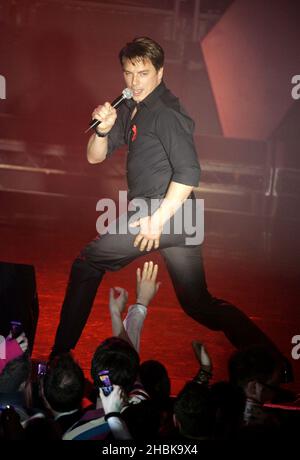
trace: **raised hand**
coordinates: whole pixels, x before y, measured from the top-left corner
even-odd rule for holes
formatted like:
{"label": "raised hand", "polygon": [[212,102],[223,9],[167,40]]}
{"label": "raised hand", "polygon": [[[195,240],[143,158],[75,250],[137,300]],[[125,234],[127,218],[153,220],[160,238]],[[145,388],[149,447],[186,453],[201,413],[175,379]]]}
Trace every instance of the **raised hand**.
{"label": "raised hand", "polygon": [[117,412],[119,413],[123,407],[126,401],[126,398],[124,392],[121,388],[120,386],[114,384],[112,392],[107,396],[105,396],[103,391],[102,388],[99,388],[99,394],[105,414],[107,414],[111,412]]}
{"label": "raised hand", "polygon": [[[27,351],[28,347],[28,340],[25,334],[25,332],[22,332],[19,336],[15,338],[15,339],[19,345],[23,352],[24,353]],[[13,340],[12,335],[11,331],[7,337],[7,340]]]}
{"label": "raised hand", "polygon": [[126,304],[128,299],[128,292],[123,288],[119,287],[115,287],[110,289],[109,296],[109,306],[111,315],[116,314],[120,316],[126,308]]}
{"label": "raised hand", "polygon": [[158,266],[156,263],[155,266],[151,260],[150,262],[145,262],[142,272],[140,268],[137,269],[136,303],[137,303],[147,306],[157,292],[161,283],[156,281],[158,272]]}
{"label": "raised hand", "polygon": [[204,345],[201,343],[197,341],[193,341],[192,344],[194,351],[201,368],[209,372],[211,372],[212,368],[212,364],[211,359]]}
{"label": "raised hand", "polygon": [[24,354],[27,351],[28,347],[28,340],[24,332],[23,331],[16,339],[16,340],[18,343]]}
{"label": "raised hand", "polygon": [[113,108],[109,102],[105,102],[104,105],[101,105],[96,108],[95,109],[92,114],[92,120],[96,119],[101,121],[101,125],[98,125],[97,129],[100,133],[105,134],[109,132],[113,126],[115,122],[117,117],[117,113],[115,108]]}

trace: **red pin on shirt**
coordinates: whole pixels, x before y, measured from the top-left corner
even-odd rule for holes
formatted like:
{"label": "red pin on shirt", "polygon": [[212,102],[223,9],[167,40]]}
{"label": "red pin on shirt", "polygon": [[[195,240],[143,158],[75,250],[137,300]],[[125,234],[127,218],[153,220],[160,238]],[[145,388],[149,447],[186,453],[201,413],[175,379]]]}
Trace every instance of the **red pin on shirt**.
{"label": "red pin on shirt", "polygon": [[137,127],[138,126],[134,125],[132,127],[132,134],[133,132],[132,138],[131,140],[133,141],[131,142],[135,141],[135,140],[137,136]]}

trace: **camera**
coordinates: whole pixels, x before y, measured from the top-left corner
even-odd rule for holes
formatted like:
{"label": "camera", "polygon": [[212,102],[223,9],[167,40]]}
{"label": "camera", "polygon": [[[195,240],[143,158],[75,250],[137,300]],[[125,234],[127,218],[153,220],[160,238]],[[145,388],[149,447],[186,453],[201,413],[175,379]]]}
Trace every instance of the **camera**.
{"label": "camera", "polygon": [[98,373],[99,380],[100,386],[102,389],[105,396],[108,396],[113,390],[113,386],[110,380],[109,374],[109,370],[103,370]]}

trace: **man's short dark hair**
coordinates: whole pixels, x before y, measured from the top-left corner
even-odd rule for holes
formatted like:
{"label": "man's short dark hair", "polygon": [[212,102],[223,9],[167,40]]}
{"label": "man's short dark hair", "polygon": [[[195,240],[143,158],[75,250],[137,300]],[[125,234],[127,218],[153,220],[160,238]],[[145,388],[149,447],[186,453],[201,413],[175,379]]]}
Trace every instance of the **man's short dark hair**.
{"label": "man's short dark hair", "polygon": [[2,371],[0,375],[0,393],[12,393],[17,392],[22,384],[27,382],[30,378],[31,374],[31,361],[28,353],[26,353],[21,356],[14,359],[8,362]]}
{"label": "man's short dark hair", "polygon": [[159,402],[163,402],[168,400],[170,396],[171,385],[167,370],[163,364],[158,361],[154,360],[145,361],[141,364],[139,373],[141,381],[146,391],[149,395],[151,399]]}
{"label": "man's short dark hair", "polygon": [[65,353],[57,356],[49,363],[49,366],[43,382],[44,395],[53,410],[60,412],[66,412],[80,408],[82,399],[84,395],[84,385],[85,383],[84,374],[80,366],[74,359],[70,353]]}
{"label": "man's short dark hair", "polygon": [[208,386],[191,381],[187,383],[177,396],[174,406],[174,413],[180,425],[180,431],[183,436],[189,438],[212,438],[215,422],[215,407],[213,403],[210,390]]}
{"label": "man's short dark hair", "polygon": [[110,383],[120,385],[125,391],[129,392],[136,380],[139,368],[139,356],[135,349],[126,341],[117,337],[110,337],[100,344],[96,350],[92,359],[91,373],[94,383],[97,388],[99,387],[99,381],[98,372],[105,370],[109,370]]}
{"label": "man's short dark hair", "polygon": [[123,65],[125,59],[127,59],[134,63],[137,61],[149,59],[157,71],[163,67],[164,63],[164,52],[161,46],[155,41],[148,37],[136,37],[133,41],[126,44],[121,50],[119,54],[120,63]]}

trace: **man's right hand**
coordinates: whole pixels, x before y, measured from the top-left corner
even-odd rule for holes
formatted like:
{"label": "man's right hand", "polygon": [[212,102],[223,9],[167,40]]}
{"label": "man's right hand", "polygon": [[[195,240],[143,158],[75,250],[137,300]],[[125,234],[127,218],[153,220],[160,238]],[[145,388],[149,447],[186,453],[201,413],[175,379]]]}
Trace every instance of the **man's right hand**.
{"label": "man's right hand", "polygon": [[107,396],[105,396],[105,395],[102,388],[99,388],[99,394],[105,414],[112,413],[110,412],[115,412],[120,413],[121,410],[126,403],[126,397],[123,389],[119,386],[115,384],[114,383],[112,392]]}
{"label": "man's right hand", "polygon": [[117,117],[117,113],[115,108],[113,108],[109,102],[105,102],[104,105],[101,105],[96,108],[95,109],[92,114],[92,119],[94,120],[96,119],[101,121],[101,123],[97,128],[98,131],[103,134],[107,134],[111,129],[113,126],[115,122]]}
{"label": "man's right hand", "polygon": [[[128,292],[124,289],[119,287],[115,287],[110,289],[109,294],[109,307],[111,315],[117,314],[117,315],[121,316],[126,307],[126,305],[128,298]],[[116,293],[117,297],[114,297]]]}

